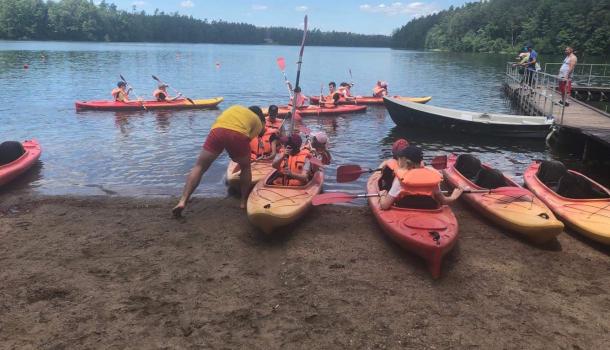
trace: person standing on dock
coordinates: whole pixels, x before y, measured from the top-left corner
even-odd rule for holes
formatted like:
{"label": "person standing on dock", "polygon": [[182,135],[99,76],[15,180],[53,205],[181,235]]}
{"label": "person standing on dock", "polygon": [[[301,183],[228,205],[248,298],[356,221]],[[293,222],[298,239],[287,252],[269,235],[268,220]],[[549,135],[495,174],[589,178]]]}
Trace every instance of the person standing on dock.
{"label": "person standing on dock", "polygon": [[559,103],[565,106],[569,106],[569,102],[565,99],[571,95],[572,79],[574,69],[577,63],[577,57],[574,53],[573,48],[568,46],[564,51],[566,56],[561,66],[559,71],[558,78],[560,79],[559,84],[559,91],[561,94],[561,100]]}
{"label": "person standing on dock", "polygon": [[533,86],[534,79],[534,75],[536,71],[537,59],[537,52],[533,49],[531,44],[527,44],[525,48],[529,54],[527,61],[523,64],[526,68],[525,75],[525,81],[530,87]]}
{"label": "person standing on dock", "polygon": [[203,174],[225,149],[232,160],[239,164],[241,171],[240,179],[241,199],[240,207],[245,208],[251,185],[250,141],[254,138],[263,136],[265,129],[265,117],[259,106],[252,106],[248,108],[235,104],[223,112],[215,121],[206,139],[198,158],[187,179],[181,198],[172,211],[175,217],[180,217],[192,194],[199,184]]}

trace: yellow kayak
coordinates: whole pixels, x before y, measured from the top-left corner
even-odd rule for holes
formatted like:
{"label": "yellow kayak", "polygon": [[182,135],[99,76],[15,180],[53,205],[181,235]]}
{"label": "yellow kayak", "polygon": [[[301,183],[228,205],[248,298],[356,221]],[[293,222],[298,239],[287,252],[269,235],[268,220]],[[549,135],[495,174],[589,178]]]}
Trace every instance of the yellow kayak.
{"label": "yellow kayak", "polygon": [[310,182],[303,186],[291,186],[269,185],[273,180],[277,173],[275,171],[267,175],[264,180],[257,183],[250,194],[247,203],[247,214],[250,222],[267,234],[272,233],[276,228],[284,226],[294,222],[304,215],[311,206],[311,202],[314,196],[321,192],[323,183],[323,174],[322,170],[317,170]]}
{"label": "yellow kayak", "polygon": [[[251,163],[252,179],[252,184],[254,185],[263,179],[271,172],[273,171],[272,160],[261,160],[255,161]],[[228,165],[226,172],[226,182],[229,187],[236,189],[240,189],[240,176],[241,172],[237,163],[231,160]]]}
{"label": "yellow kayak", "polygon": [[460,156],[450,155],[447,163],[447,167],[444,171],[445,179],[454,187],[468,187],[473,190],[480,190],[489,189],[490,193],[465,193],[461,196],[470,206],[478,211],[484,216],[498,225],[521,235],[533,243],[542,244],[553,240],[563,231],[564,225],[543,202],[528,190],[523,188],[509,178],[498,172],[469,155],[465,154]]}

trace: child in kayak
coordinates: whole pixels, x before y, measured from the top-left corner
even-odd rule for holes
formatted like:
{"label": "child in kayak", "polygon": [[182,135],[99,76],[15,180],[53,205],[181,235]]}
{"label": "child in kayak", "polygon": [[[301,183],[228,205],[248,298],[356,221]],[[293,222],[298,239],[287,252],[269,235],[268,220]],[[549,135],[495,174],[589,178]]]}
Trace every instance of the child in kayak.
{"label": "child in kayak", "polygon": [[126,89],[126,83],[123,81],[119,81],[117,84],[117,88],[113,89],[111,93],[115,102],[129,102],[129,93],[131,92],[132,88]]}
{"label": "child in kayak", "polygon": [[[380,191],[380,206],[382,210],[388,210],[395,204],[405,207],[414,207],[424,209],[433,209],[436,204],[429,205],[431,199],[440,204],[449,204],[456,200],[462,194],[464,190],[457,187],[449,197],[443,195],[440,190],[440,184],[443,178],[438,171],[422,166],[423,154],[419,147],[409,146],[399,151],[397,157],[398,168],[395,170],[396,176],[389,191],[384,190]],[[426,207],[420,206],[421,203]]]}
{"label": "child in kayak", "polygon": [[282,124],[282,120],[277,119],[278,113],[278,107],[275,105],[270,105],[268,108],[268,117],[266,118],[266,122],[265,127],[268,128],[274,128],[279,130]]}
{"label": "child in kayak", "polygon": [[322,164],[326,165],[330,164],[332,158],[330,153],[327,149],[328,138],[325,132],[318,132],[312,134],[309,144],[305,147],[309,150],[312,156],[320,160]]}
{"label": "child in kayak", "polygon": [[351,93],[350,88],[351,90],[351,85],[345,82],[341,82],[339,87],[337,91],[339,93],[340,97],[346,99],[350,97],[351,97]]}
{"label": "child in kayak", "polygon": [[302,143],[301,135],[293,134],[285,140],[285,149],[283,154],[278,154],[271,165],[278,170],[279,176],[273,180],[273,185],[294,186],[303,186],[308,182],[312,175],[311,164],[309,160],[311,153],[306,149],[301,149]]}
{"label": "child in kayak", "polygon": [[192,194],[200,183],[202,177],[222,152],[226,150],[230,158],[238,164],[241,170],[240,179],[241,200],[240,207],[245,209],[251,186],[251,174],[250,141],[257,136],[262,136],[264,132],[265,117],[261,109],[257,106],[252,106],[248,108],[238,105],[234,105],[225,110],[218,116],[209,133],[200,152],[197,160],[188,177],[178,204],[172,210],[175,217],[180,217]]}
{"label": "child in kayak", "polygon": [[387,160],[381,165],[382,171],[379,188],[383,190],[389,190],[391,187],[395,177],[395,171],[398,167],[397,157],[399,153],[404,149],[409,146],[409,142],[405,139],[402,138],[395,141],[392,146],[392,159]]}
{"label": "child in kayak", "polygon": [[[296,87],[294,91],[295,95],[296,98],[297,96],[296,107],[299,108],[303,107],[305,106],[305,102],[309,99],[308,97],[301,93],[301,89],[300,87]],[[290,99],[289,106],[292,106],[293,104],[294,97]]]}
{"label": "child in kayak", "polygon": [[172,98],[168,93],[167,90],[168,85],[166,84],[160,83],[162,84],[159,84],[157,89],[153,92],[153,97],[154,97],[156,101],[160,102],[169,101],[174,101],[182,96],[180,93],[176,96]]}
{"label": "child in kayak", "polygon": [[[279,147],[279,136],[280,132],[279,127],[272,125],[267,119],[265,126],[265,130],[263,135],[258,137],[253,138],[250,143],[251,153],[251,160],[269,159],[273,159],[276,157],[277,151]],[[272,105],[269,109],[271,112],[272,106],[275,107],[277,115],[277,106]]]}
{"label": "child in kayak", "polygon": [[386,82],[378,81],[377,82],[374,88],[373,89],[373,97],[382,97],[387,96],[388,92],[387,89],[387,84]]}

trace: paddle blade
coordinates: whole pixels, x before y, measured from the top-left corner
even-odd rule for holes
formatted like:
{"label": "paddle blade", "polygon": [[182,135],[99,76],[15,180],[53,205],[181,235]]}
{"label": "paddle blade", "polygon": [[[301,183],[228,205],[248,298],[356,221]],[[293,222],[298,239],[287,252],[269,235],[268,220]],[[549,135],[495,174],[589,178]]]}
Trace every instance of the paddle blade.
{"label": "paddle blade", "polygon": [[278,57],[277,60],[277,64],[281,71],[285,71],[286,66],[285,59],[282,57]]}
{"label": "paddle blade", "polygon": [[358,165],[353,165],[344,165],[337,168],[336,177],[336,181],[339,183],[343,183],[350,182],[354,181],[358,179],[362,173],[367,172]]}
{"label": "paddle blade", "polygon": [[120,73],[120,77],[123,82],[126,82],[126,80]]}
{"label": "paddle blade", "polygon": [[186,99],[192,104],[195,105],[195,103],[192,99],[187,97]]}
{"label": "paddle blade", "polygon": [[152,78],[158,82],[161,82],[159,78],[158,78],[154,75],[152,75]]}
{"label": "paddle blade", "polygon": [[445,155],[441,156],[438,156],[432,159],[431,166],[434,168],[438,170],[442,170],[447,168],[447,156]]}
{"label": "paddle blade", "polygon": [[328,204],[346,203],[351,201],[356,198],[356,195],[345,193],[326,193],[322,194],[319,194],[313,197],[312,201],[312,205],[316,206]]}

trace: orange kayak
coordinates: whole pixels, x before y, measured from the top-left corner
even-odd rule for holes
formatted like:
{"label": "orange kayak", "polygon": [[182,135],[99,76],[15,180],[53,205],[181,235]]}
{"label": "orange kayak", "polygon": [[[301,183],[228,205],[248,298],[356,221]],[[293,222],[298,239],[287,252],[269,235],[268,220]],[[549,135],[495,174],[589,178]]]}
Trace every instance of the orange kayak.
{"label": "orange kayak", "polygon": [[569,227],[591,239],[606,245],[610,245],[610,190],[582,174],[571,170],[567,170],[562,163],[554,161],[533,162],[525,171],[524,178],[526,186],[535,194]]}
{"label": "orange kayak", "polygon": [[[427,209],[404,208],[395,206],[388,210],[381,210],[378,197],[368,197],[369,205],[379,224],[390,237],[405,249],[425,259],[433,278],[440,278],[442,258],[454,247],[458,237],[458,221],[448,205],[438,205],[431,197],[430,199],[437,208]],[[367,193],[378,193],[381,173],[376,171],[369,178],[367,184]]]}
{"label": "orange kayak", "polygon": [[0,165],[0,186],[5,185],[16,178],[23,173],[30,169],[39,158],[41,154],[41,147],[37,140],[27,140],[22,142],[22,145],[25,150],[25,153],[15,160],[7,164]]}
{"label": "orange kayak", "polygon": [[[339,99],[338,103],[341,105],[384,105],[383,97],[359,96],[353,96],[348,99]],[[431,96],[419,97],[413,97],[393,96],[394,98],[407,101],[424,104],[430,101],[432,98]],[[319,96],[311,96],[310,101],[313,105],[318,104],[320,99]]]}
{"label": "orange kayak", "polygon": [[[473,190],[493,189],[490,193],[464,193],[460,197],[485,217],[502,227],[522,235],[529,240],[535,243],[541,244],[552,240],[563,231],[564,226],[544,203],[528,190],[523,188],[500,172],[481,162],[476,158],[467,154],[457,156],[453,154],[448,157],[447,167],[444,171],[445,179],[454,187],[468,187]],[[492,191],[497,188],[497,192]]]}
{"label": "orange kayak", "polygon": [[310,208],[313,197],[321,192],[323,183],[323,174],[322,170],[318,170],[307,184],[303,186],[283,186],[271,184],[277,173],[276,171],[269,173],[263,180],[258,182],[253,189],[248,198],[247,205],[247,215],[250,222],[267,234],[271,234],[276,229],[294,222],[303,216]]}

